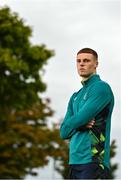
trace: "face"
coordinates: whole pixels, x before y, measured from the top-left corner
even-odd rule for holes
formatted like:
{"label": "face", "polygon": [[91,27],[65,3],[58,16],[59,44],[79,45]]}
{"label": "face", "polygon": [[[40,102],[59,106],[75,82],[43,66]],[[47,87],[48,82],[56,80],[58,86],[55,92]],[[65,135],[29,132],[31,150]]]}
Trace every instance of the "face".
{"label": "face", "polygon": [[87,78],[92,74],[96,72],[96,68],[98,64],[98,62],[92,54],[88,53],[81,53],[77,55],[77,68],[78,74],[82,77]]}

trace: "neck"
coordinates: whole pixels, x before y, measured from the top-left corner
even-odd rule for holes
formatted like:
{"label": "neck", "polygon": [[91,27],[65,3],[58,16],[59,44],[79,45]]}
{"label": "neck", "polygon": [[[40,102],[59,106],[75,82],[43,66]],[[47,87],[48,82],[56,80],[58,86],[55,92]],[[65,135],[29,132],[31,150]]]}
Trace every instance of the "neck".
{"label": "neck", "polygon": [[85,81],[89,79],[89,78],[95,74],[97,73],[95,72],[93,73],[87,77],[82,77],[82,81]]}

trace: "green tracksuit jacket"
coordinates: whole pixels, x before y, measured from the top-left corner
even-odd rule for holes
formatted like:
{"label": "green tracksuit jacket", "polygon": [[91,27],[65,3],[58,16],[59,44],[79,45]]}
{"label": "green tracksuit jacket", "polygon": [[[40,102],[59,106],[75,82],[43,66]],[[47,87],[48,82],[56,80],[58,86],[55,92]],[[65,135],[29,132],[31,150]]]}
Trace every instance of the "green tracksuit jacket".
{"label": "green tracksuit jacket", "polygon": [[[69,139],[69,164],[83,164],[91,162],[95,162],[99,163],[103,168],[104,164],[105,166],[109,167],[110,151],[110,136],[111,116],[114,104],[114,97],[111,89],[109,85],[105,82],[100,79],[99,75],[92,75],[88,80],[83,83],[83,87],[77,92],[72,95],[68,104],[67,112],[66,113],[63,123],[61,124],[60,131],[60,137],[63,139]],[[90,129],[86,128],[86,124],[91,120],[93,119],[94,118],[96,122],[95,121],[94,127]]]}

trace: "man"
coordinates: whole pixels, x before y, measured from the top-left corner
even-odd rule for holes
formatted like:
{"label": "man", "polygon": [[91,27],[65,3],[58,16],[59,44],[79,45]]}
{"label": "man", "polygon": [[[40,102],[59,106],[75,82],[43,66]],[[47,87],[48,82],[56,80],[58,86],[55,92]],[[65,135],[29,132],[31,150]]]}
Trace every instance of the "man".
{"label": "man", "polygon": [[105,82],[100,79],[99,75],[96,74],[96,69],[98,65],[98,57],[97,52],[89,48],[85,48],[80,50],[77,54],[77,69],[78,73],[82,78],[82,83],[83,87],[77,92],[72,95],[70,99],[65,117],[63,122],[60,128],[60,135],[62,139],[69,139],[69,146],[70,144],[69,153],[69,158],[70,170],[69,179],[109,179],[110,149],[110,136],[111,116],[114,104],[114,97],[111,89],[109,85]]}

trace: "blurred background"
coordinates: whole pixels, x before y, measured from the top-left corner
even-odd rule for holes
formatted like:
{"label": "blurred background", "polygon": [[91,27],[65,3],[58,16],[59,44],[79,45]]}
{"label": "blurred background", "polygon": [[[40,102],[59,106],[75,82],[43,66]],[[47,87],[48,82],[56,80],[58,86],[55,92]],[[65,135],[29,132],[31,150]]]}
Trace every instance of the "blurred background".
{"label": "blurred background", "polygon": [[68,142],[63,142],[59,136],[59,126],[62,121],[65,114],[68,101],[73,92],[77,91],[82,87],[80,82],[81,80],[76,71],[76,53],[82,48],[89,47],[97,51],[99,58],[99,62],[98,73],[102,79],[110,84],[114,93],[115,99],[115,105],[112,118],[111,137],[111,159],[112,179],[121,179],[121,143],[121,126],[120,117],[121,84],[120,80],[121,74],[121,53],[120,49],[121,27],[121,0],[1,0],[0,3],[0,100],[0,174],[0,178],[7,179],[22,178],[26,180],[43,179],[63,179],[67,177],[68,169]]}

